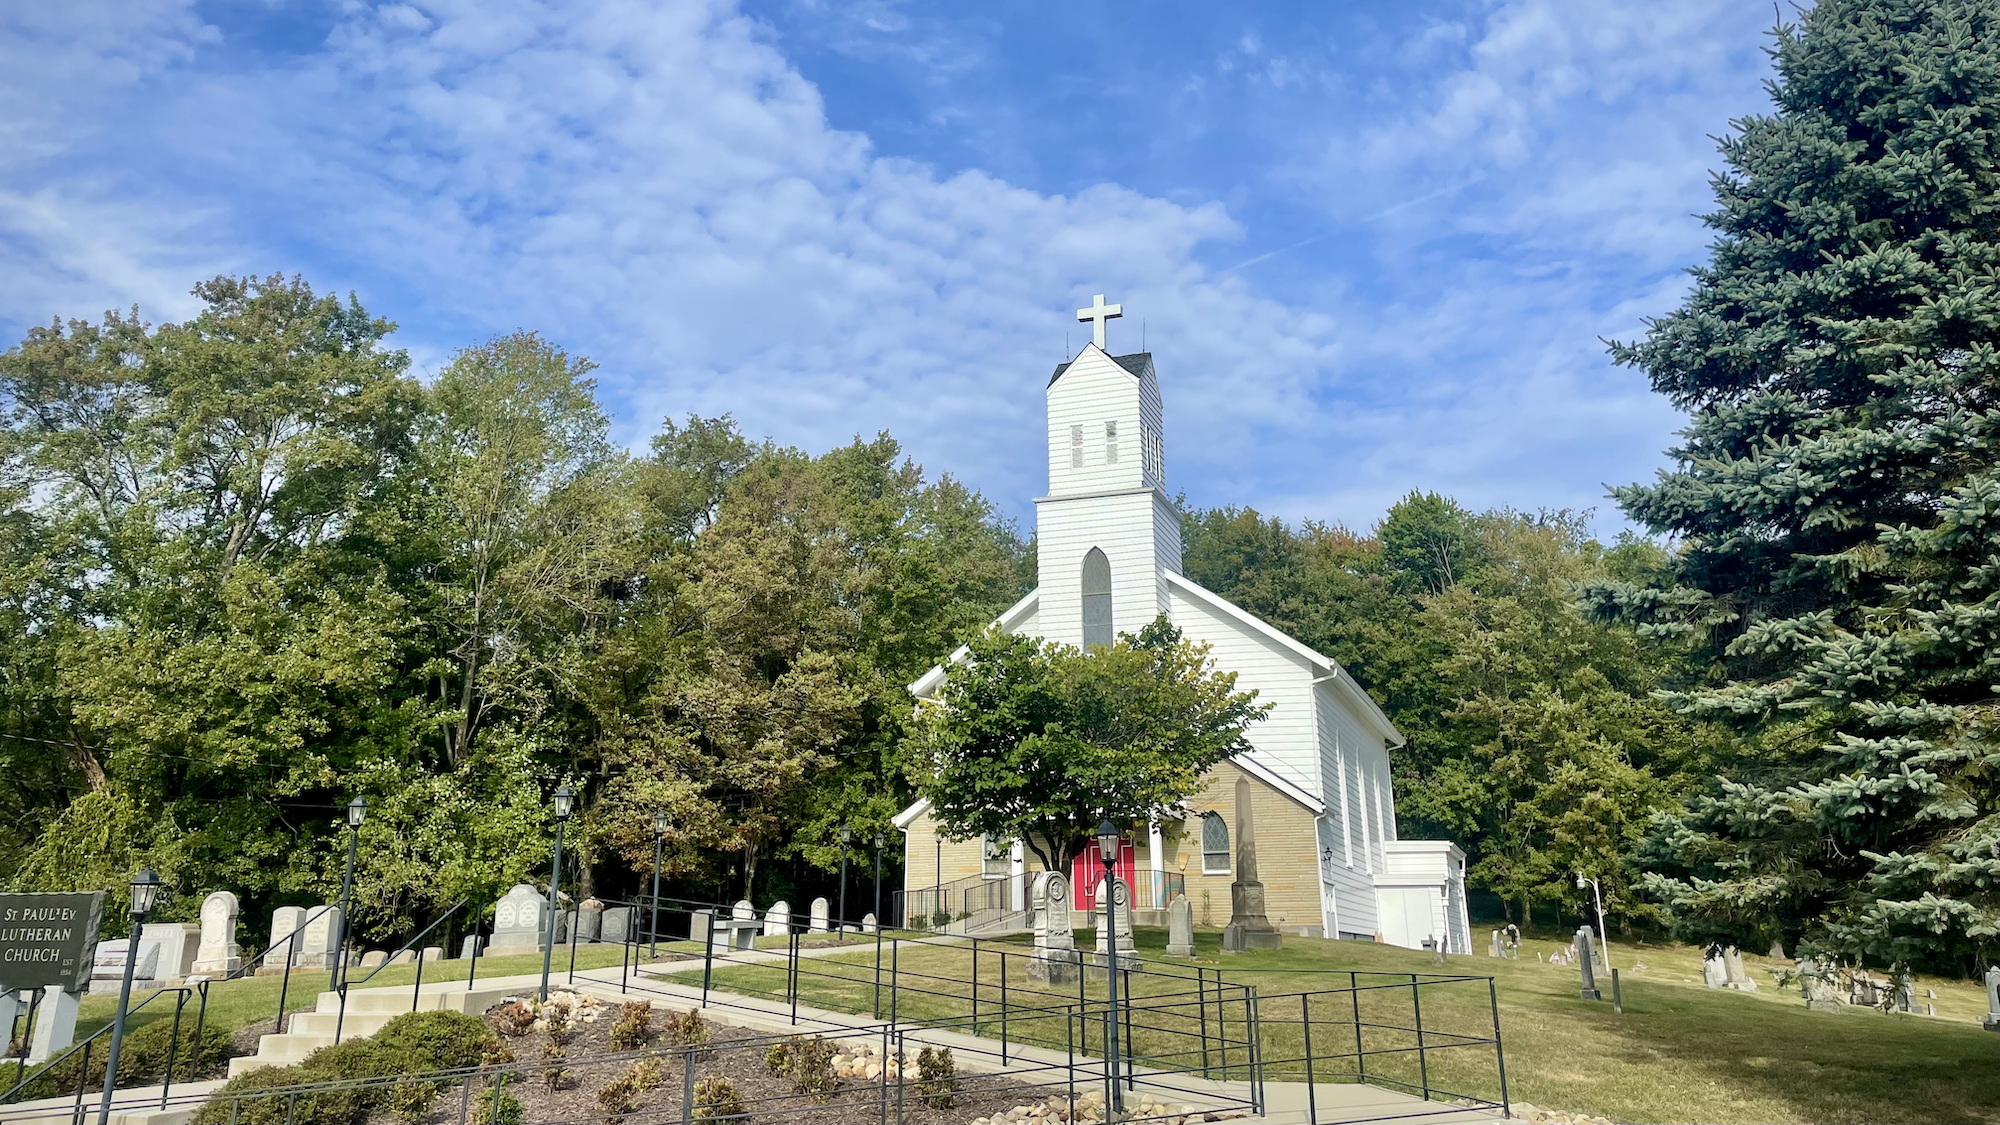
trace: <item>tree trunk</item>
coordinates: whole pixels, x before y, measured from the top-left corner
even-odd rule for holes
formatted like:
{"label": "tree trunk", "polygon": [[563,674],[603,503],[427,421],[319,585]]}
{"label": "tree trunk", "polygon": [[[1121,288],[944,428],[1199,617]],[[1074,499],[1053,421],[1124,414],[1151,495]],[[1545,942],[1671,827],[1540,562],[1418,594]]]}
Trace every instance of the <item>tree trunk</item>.
{"label": "tree trunk", "polygon": [[72,729],[69,743],[70,755],[73,763],[84,775],[93,792],[101,794],[108,793],[110,788],[106,772],[91,748],[83,743]]}
{"label": "tree trunk", "polygon": [[746,846],[744,853],[742,899],[755,903],[752,894],[757,867],[758,850],[755,844]]}

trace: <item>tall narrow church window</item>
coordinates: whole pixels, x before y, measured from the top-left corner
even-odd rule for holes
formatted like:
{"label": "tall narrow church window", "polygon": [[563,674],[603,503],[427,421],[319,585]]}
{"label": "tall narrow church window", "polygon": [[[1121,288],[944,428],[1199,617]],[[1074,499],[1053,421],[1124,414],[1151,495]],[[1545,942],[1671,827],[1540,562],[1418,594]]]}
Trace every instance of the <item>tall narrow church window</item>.
{"label": "tall narrow church window", "polygon": [[1224,818],[1214,811],[1203,815],[1201,831],[1202,869],[1204,875],[1231,875],[1231,861],[1228,829]]}
{"label": "tall narrow church window", "polygon": [[982,875],[986,878],[1002,878],[1011,873],[1011,841],[1000,839],[989,833],[982,836]]}
{"label": "tall narrow church window", "polygon": [[1105,422],[1105,458],[1107,463],[1118,463],[1118,443],[1117,422],[1114,420]]}
{"label": "tall narrow church window", "polygon": [[1099,548],[1092,548],[1084,558],[1081,577],[1082,609],[1082,642],[1084,647],[1110,647],[1114,641],[1111,575],[1107,557]]}
{"label": "tall narrow church window", "polygon": [[1083,425],[1073,425],[1070,429],[1071,461],[1072,468],[1084,468],[1085,446],[1085,431]]}

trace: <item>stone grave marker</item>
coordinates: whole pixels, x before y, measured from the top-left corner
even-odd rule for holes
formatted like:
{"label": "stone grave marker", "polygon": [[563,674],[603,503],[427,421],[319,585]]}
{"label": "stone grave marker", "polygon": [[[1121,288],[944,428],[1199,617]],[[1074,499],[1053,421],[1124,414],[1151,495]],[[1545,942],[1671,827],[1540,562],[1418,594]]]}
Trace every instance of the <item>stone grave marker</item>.
{"label": "stone grave marker", "polygon": [[1576,936],[1577,955],[1581,970],[1581,997],[1587,1000],[1602,1000],[1602,994],[1595,981],[1595,934],[1587,927],[1579,927]]}
{"label": "stone grave marker", "polygon": [[1501,932],[1495,929],[1491,934],[1489,946],[1489,957],[1498,958],[1502,956]]}
{"label": "stone grave marker", "polygon": [[1069,907],[1070,885],[1067,877],[1060,872],[1046,871],[1037,876],[1033,893],[1042,906],[1037,912],[1033,951],[1026,970],[1028,978],[1039,983],[1058,984],[1075,982],[1079,969],[1074,948],[1074,935]]}
{"label": "stone grave marker", "polygon": [[1175,895],[1168,908],[1169,934],[1166,952],[1169,956],[1186,957],[1195,957],[1192,902],[1182,893]]}
{"label": "stone grave marker", "polygon": [[490,950],[495,953],[518,948],[538,948],[546,942],[547,899],[532,886],[521,884],[510,889],[496,905],[494,931]]}
{"label": "stone grave marker", "polygon": [[864,915],[861,925],[861,932],[866,933],[876,933],[879,927],[877,917],[872,911]]}
{"label": "stone grave marker", "polygon": [[196,958],[192,967],[194,973],[212,977],[222,977],[237,972],[242,966],[240,951],[235,940],[235,930],[240,903],[234,892],[218,891],[207,895],[200,908],[200,942]]}
{"label": "stone grave marker", "polygon": [[1702,964],[1702,976],[1707,987],[1711,989],[1722,989],[1728,984],[1727,973],[1721,948],[1713,944],[1704,949]]}
{"label": "stone grave marker", "polygon": [[1780,940],[1774,938],[1767,953],[1768,957],[1773,960],[1783,960],[1785,956],[1782,944]]}
{"label": "stone grave marker", "polygon": [[301,950],[296,965],[330,969],[333,956],[333,946],[340,933],[342,913],[338,906],[325,905],[312,908],[304,924],[304,931],[299,939]]}
{"label": "stone grave marker", "polygon": [[422,949],[422,961],[431,962],[441,961],[444,957],[444,949],[439,946],[427,946]]}
{"label": "stone grave marker", "polygon": [[370,950],[362,954],[359,967],[369,969],[380,967],[387,962],[388,956],[387,952],[379,950]]}
{"label": "stone grave marker", "polygon": [[830,906],[828,900],[823,897],[817,897],[811,902],[809,932],[822,934],[829,932],[829,924]]}
{"label": "stone grave marker", "polygon": [[1800,958],[1796,964],[1800,982],[1802,998],[1806,1001],[1809,1011],[1840,1012],[1844,1006],[1837,993],[1837,989],[1824,970],[1812,958]]}
{"label": "stone grave marker", "polygon": [[283,973],[288,962],[296,967],[301,950],[303,935],[299,933],[307,913],[306,909],[298,906],[280,906],[274,910],[268,952],[258,971],[260,975],[270,972]]}
{"label": "stone grave marker", "polygon": [[1264,887],[1258,876],[1256,841],[1251,789],[1247,776],[1238,774],[1234,790],[1237,837],[1237,863],[1231,886],[1231,919],[1223,934],[1223,952],[1233,953],[1256,949],[1276,949],[1282,946],[1282,935],[1271,925],[1266,916]]}
{"label": "stone grave marker", "polygon": [[[122,987],[127,957],[134,943],[128,938],[103,940],[98,943],[94,952],[90,990],[92,994],[118,992]],[[154,989],[158,987],[160,946],[141,937],[137,943],[136,959],[133,970],[133,989]]]}
{"label": "stone grave marker", "polygon": [[1982,1025],[1986,1030],[2000,1032],[2000,967],[1990,967],[1985,976],[1985,985],[1989,1009],[1982,1021]]}
{"label": "stone grave marker", "polygon": [[601,940],[604,902],[592,896],[580,903],[575,914],[575,923],[578,927],[577,943],[582,944],[591,944]]}
{"label": "stone grave marker", "polygon": [[[1121,879],[1113,879],[1109,888],[1101,879],[1097,886],[1097,909],[1093,911],[1097,933],[1096,952],[1100,964],[1106,963],[1111,940],[1115,934],[1117,951],[1130,965],[1133,948],[1132,938],[1131,893],[1129,886]],[[1108,900],[1113,906],[1113,921],[1109,932],[1104,923],[1104,905]]]}
{"label": "stone grave marker", "polygon": [[462,941],[459,958],[469,960],[478,954],[481,950],[481,936],[476,934],[469,934]]}
{"label": "stone grave marker", "polygon": [[1740,991],[1757,991],[1758,984],[1748,976],[1744,968],[1740,952],[1734,945],[1723,948],[1722,956],[1728,988]]}
{"label": "stone grave marker", "polygon": [[691,911],[688,935],[689,941],[706,942],[710,940],[715,928],[715,920],[712,912],[705,909]]}
{"label": "stone grave marker", "polygon": [[779,900],[767,909],[762,930],[763,936],[781,936],[790,933],[789,903],[785,900]]}
{"label": "stone grave marker", "polygon": [[607,907],[602,913],[600,940],[607,943],[624,944],[632,940],[634,907],[622,906],[620,907]]}
{"label": "stone grave marker", "polygon": [[145,941],[156,943],[159,950],[158,972],[161,982],[180,982],[192,972],[192,967],[199,949],[199,924],[166,922],[144,924],[141,935]]}

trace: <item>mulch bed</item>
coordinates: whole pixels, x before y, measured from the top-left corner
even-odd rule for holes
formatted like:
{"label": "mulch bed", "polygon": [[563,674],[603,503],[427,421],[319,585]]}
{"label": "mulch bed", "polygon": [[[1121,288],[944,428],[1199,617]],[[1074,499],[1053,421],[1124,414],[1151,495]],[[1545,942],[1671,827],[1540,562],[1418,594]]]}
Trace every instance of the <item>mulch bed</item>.
{"label": "mulch bed", "polygon": [[[608,1037],[620,1014],[616,1005],[603,1005],[590,1023],[579,1021],[566,1048],[567,1079],[551,1090],[542,1079],[544,1049],[550,1041],[546,1033],[537,1029],[507,1039],[521,1074],[504,1089],[522,1105],[525,1122],[538,1125],[566,1122],[616,1122],[626,1125],[681,1122],[684,1060],[663,1035],[637,1053],[614,1051]],[[790,1079],[771,1076],[765,1065],[766,1050],[775,1040],[771,1035],[710,1021],[707,1053],[697,1057],[696,1080],[719,1076],[733,1083],[746,1108],[746,1115],[729,1119],[747,1125],[848,1125],[879,1120],[884,1089],[879,1080],[862,1077],[842,1078],[823,1104],[795,1092]],[[961,1075],[951,1108],[936,1108],[917,1098],[914,1046],[899,1120],[917,1125],[958,1125],[1048,1097],[1048,1092],[1019,1081],[992,1074]],[[639,1094],[633,1112],[609,1119],[598,1103],[599,1092],[625,1075],[639,1056],[655,1058],[659,1084]],[[457,1123],[464,1092],[456,1087],[437,1096],[425,1123]],[[898,1121],[898,1083],[892,1077],[887,1086],[887,1119]],[[371,1118],[371,1125],[389,1125],[398,1119],[386,1108]],[[838,1045],[861,1047],[865,1037],[829,1038]],[[480,1082],[473,1089],[475,1112],[486,1085]],[[666,1011],[654,1010],[652,1024],[658,1030]]]}

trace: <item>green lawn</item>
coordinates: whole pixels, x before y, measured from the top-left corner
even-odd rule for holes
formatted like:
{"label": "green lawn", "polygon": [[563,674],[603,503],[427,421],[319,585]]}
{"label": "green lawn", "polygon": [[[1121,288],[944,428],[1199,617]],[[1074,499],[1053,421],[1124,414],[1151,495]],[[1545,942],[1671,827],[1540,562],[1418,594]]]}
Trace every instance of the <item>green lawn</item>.
{"label": "green lawn", "polygon": [[[1558,948],[1553,941],[1528,941],[1519,962],[1460,956],[1441,969],[1425,954],[1375,944],[1292,939],[1284,950],[1222,957],[1217,930],[1198,933],[1195,961],[1164,958],[1164,931],[1141,930],[1136,937],[1142,957],[1218,971],[1230,985],[1255,985],[1268,1076],[1276,1078],[1300,1074],[1303,1004],[1309,1004],[1317,1078],[1354,1073],[1353,1061],[1325,1058],[1354,1051],[1352,994],[1301,1000],[1299,995],[1347,985],[1350,973],[1457,973],[1495,977],[1512,1099],[1629,1122],[1992,1122],[2000,1102],[2000,1036],[1979,1029],[1984,991],[1972,982],[1920,978],[1917,990],[1936,990],[1939,1018],[1854,1010],[1836,1014],[1807,1012],[1795,989],[1778,989],[1761,957],[1745,957],[1746,967],[1762,987],[1756,994],[1708,990],[1699,979],[1699,951],[1684,946],[1614,943],[1611,956],[1622,978],[1624,1012],[1578,997],[1578,969],[1538,963],[1534,955]],[[895,952],[896,1010],[901,1019],[970,1019],[976,996],[982,1033],[999,1035],[1001,948],[1022,948],[981,942],[978,989],[970,987],[974,959],[970,947],[904,945]],[[854,953],[808,961],[800,989],[805,1002],[840,1010],[869,1011],[877,1001],[873,943]],[[1426,987],[1420,1004],[1428,1043],[1454,1034],[1490,1036],[1491,1009],[1485,981]],[[1009,957],[1009,1038],[1061,1047],[1079,1031],[1060,1014],[1031,1015],[1023,1008],[1072,1002],[1073,987],[1037,996],[1019,957]],[[1185,1048],[1193,1036],[1164,1034],[1168,1026],[1192,1033],[1199,1008],[1166,1006],[1159,997],[1192,989],[1191,981],[1135,977],[1134,993],[1155,999],[1131,1040],[1141,1058]],[[1490,1044],[1427,1053],[1431,1086],[1491,1098],[1499,1093]],[[1416,1042],[1412,1033],[1369,1028],[1363,1032],[1369,1076],[1420,1082],[1415,1053],[1381,1053]],[[1408,989],[1378,988],[1359,995],[1363,1024],[1415,1026]],[[715,987],[782,996],[783,966],[717,969]],[[1242,1039],[1241,1005],[1206,1008],[1211,1024],[1220,1014],[1228,1038]],[[1081,1048],[1094,1052],[1101,1033],[1087,1029]],[[1104,985],[1091,982],[1084,994],[1101,1000]],[[885,1017],[891,1004],[886,986],[878,998]],[[1229,1059],[1240,1074],[1241,1049]]]}

